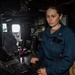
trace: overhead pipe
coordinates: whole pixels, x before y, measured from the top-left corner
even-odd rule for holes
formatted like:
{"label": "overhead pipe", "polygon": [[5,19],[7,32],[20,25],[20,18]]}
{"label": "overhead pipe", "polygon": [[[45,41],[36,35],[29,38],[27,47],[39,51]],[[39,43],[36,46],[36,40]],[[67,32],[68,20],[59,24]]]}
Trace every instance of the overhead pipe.
{"label": "overhead pipe", "polygon": [[70,0],[72,1],[65,2],[59,5],[60,6],[73,3],[75,0]]}

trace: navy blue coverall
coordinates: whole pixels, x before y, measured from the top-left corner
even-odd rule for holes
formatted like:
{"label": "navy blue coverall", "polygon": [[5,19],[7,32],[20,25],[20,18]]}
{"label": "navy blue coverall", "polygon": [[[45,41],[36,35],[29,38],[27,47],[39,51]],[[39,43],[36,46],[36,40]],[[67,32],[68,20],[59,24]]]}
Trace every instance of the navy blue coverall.
{"label": "navy blue coverall", "polygon": [[40,60],[44,61],[42,63],[42,66],[46,68],[47,75],[69,75],[68,72],[69,69],[72,64],[73,64],[75,55],[75,38],[73,33],[70,28],[62,24],[60,28],[55,32],[52,34],[50,34],[50,27],[47,27],[47,28],[43,33],[41,45],[40,49],[38,51],[37,56]]}

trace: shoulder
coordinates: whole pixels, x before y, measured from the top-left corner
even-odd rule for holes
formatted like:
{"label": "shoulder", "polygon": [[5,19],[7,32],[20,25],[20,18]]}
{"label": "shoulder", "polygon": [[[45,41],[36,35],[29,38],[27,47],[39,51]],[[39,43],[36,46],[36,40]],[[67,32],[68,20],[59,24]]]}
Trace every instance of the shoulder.
{"label": "shoulder", "polygon": [[71,40],[69,39],[74,40],[75,39],[74,32],[73,33],[72,29],[67,26],[65,26],[65,28],[63,30],[63,36],[66,38],[64,39]]}
{"label": "shoulder", "polygon": [[63,32],[63,33],[68,35],[69,34],[74,34],[71,28],[67,26],[64,25]]}

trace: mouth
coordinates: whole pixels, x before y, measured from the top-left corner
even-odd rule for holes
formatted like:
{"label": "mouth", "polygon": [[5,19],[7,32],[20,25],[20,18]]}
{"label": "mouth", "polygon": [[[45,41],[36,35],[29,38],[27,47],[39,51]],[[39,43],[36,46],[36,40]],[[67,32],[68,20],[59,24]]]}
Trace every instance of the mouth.
{"label": "mouth", "polygon": [[51,25],[54,23],[49,23]]}
{"label": "mouth", "polygon": [[53,24],[53,22],[49,22],[49,24]]}

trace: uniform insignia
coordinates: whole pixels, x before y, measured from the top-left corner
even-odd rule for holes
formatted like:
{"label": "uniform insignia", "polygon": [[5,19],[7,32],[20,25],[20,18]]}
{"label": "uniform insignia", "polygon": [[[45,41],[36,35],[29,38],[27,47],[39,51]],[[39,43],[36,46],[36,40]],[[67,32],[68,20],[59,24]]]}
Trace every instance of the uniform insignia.
{"label": "uniform insignia", "polygon": [[59,33],[60,36],[63,34]]}
{"label": "uniform insignia", "polygon": [[53,43],[52,41],[50,44],[50,47],[52,47]]}

